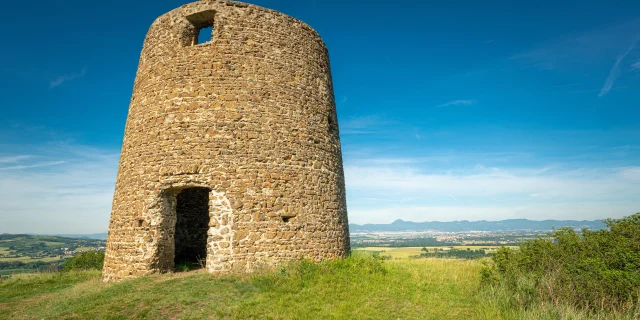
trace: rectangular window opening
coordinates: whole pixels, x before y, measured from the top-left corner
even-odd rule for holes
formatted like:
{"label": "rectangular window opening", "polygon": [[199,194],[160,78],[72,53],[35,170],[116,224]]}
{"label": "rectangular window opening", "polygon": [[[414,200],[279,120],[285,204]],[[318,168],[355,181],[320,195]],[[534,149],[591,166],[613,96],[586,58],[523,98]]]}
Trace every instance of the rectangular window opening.
{"label": "rectangular window opening", "polygon": [[199,44],[203,44],[211,41],[213,36],[213,25],[209,25],[211,26],[204,27],[200,29],[199,29],[198,33],[196,37],[196,41],[194,41],[194,43]]}
{"label": "rectangular window opening", "polygon": [[198,45],[207,43],[211,41],[213,37],[214,30],[214,26],[215,10],[207,10],[205,11],[199,12],[191,14],[185,17],[192,25],[189,29],[187,34],[190,35],[186,39],[185,45]]}

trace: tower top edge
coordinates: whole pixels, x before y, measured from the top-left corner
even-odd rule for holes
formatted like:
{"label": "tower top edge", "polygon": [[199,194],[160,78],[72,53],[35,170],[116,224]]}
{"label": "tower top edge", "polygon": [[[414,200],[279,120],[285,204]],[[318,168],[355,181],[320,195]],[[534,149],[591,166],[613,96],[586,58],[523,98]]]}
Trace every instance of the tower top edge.
{"label": "tower top edge", "polygon": [[166,17],[172,18],[183,17],[185,18],[203,11],[211,10],[220,12],[233,10],[233,8],[250,9],[259,11],[276,16],[288,19],[295,23],[299,23],[302,27],[310,31],[321,40],[324,46],[324,42],[319,34],[315,29],[305,22],[299,19],[276,10],[267,8],[252,4],[233,0],[200,0],[193,2],[187,3],[166,13],[159,16],[156,20],[157,23],[161,18]]}

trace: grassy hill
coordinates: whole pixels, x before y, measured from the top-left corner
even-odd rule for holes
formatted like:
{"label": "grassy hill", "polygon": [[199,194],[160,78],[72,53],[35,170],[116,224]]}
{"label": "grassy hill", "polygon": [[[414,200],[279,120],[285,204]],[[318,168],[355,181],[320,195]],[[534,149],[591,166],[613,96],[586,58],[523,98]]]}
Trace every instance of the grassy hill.
{"label": "grassy hill", "polygon": [[150,276],[120,283],[106,284],[101,282],[99,272],[89,272],[25,275],[0,283],[0,318],[13,319],[99,318],[118,319],[133,318],[170,319],[175,318],[198,319],[207,318],[282,319],[486,319],[492,315],[492,310],[484,305],[477,295],[480,264],[472,261],[432,260],[385,262],[362,256],[347,260],[318,264],[304,262],[252,276],[244,275],[216,277],[201,271]]}
{"label": "grassy hill", "polygon": [[235,275],[217,277],[201,271],[156,275],[118,283],[102,284],[99,271],[71,272],[45,274],[20,275],[0,283],[0,319],[235,319],[493,319],[592,319],[574,311],[551,306],[542,306],[533,310],[518,310],[507,304],[500,292],[483,290],[480,286],[480,272],[483,261],[439,259],[402,260],[382,261],[369,254],[357,253],[348,259],[318,264],[301,262],[251,275]]}

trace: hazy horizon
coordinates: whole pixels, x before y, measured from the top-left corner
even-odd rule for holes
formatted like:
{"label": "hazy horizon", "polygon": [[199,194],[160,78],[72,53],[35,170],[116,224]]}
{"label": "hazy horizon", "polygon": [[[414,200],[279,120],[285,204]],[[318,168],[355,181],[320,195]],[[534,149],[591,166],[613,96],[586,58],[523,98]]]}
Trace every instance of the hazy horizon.
{"label": "hazy horizon", "polygon": [[[390,223],[397,219],[412,221],[500,220],[518,218],[534,220],[595,220],[624,217],[640,211],[640,2],[599,0],[581,4],[577,11],[573,2],[544,1],[531,3],[457,1],[441,3],[408,0],[399,5],[365,0],[337,1],[256,0],[247,2],[277,10],[306,22],[320,34],[329,48],[344,162],[349,223]],[[140,52],[147,29],[158,16],[189,1],[170,0],[93,2],[70,0],[61,5],[54,2],[10,2],[0,14],[5,27],[0,32],[6,46],[0,53],[0,82],[3,88],[0,127],[0,233],[91,234],[107,231],[121,143]],[[15,12],[28,12],[31,23]]]}
{"label": "hazy horizon", "polygon": [[[496,222],[500,222],[512,220],[526,220],[531,222],[558,221],[585,222],[601,221],[605,219],[585,220],[561,220],[555,219],[539,220],[520,218],[511,218],[513,219],[495,220],[465,220],[443,221],[410,221],[401,219],[397,219],[393,221],[386,223],[362,223],[358,224],[354,223],[350,223],[350,225],[360,225],[360,226],[372,224],[375,225],[391,225],[397,222],[406,222],[418,224],[433,223],[458,223],[462,222],[466,223],[489,222],[487,223]],[[45,233],[23,232],[0,232],[0,234],[18,234],[41,235],[69,236],[103,235],[108,233],[108,228],[104,229],[106,230],[100,232],[82,233],[51,233],[49,232]]]}

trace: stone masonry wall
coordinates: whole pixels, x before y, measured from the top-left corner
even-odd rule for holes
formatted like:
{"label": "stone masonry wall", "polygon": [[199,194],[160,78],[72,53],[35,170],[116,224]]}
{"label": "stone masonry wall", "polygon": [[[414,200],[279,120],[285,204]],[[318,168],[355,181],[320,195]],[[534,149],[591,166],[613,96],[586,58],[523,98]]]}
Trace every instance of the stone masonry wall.
{"label": "stone masonry wall", "polygon": [[[210,272],[250,271],[263,264],[272,265],[288,260],[307,258],[317,261],[345,257],[350,251],[343,170],[328,52],[322,40],[314,30],[300,21],[280,13],[252,5],[228,1],[202,1],[182,6],[160,17],[152,24],[144,42],[129,110],[113,202],[103,275],[105,281],[124,279],[171,270],[174,264],[176,233],[176,203],[181,191],[188,188],[206,188],[210,190],[208,200],[209,228],[207,232],[206,267]],[[212,21],[214,29],[212,41],[197,45],[197,32]]]}

